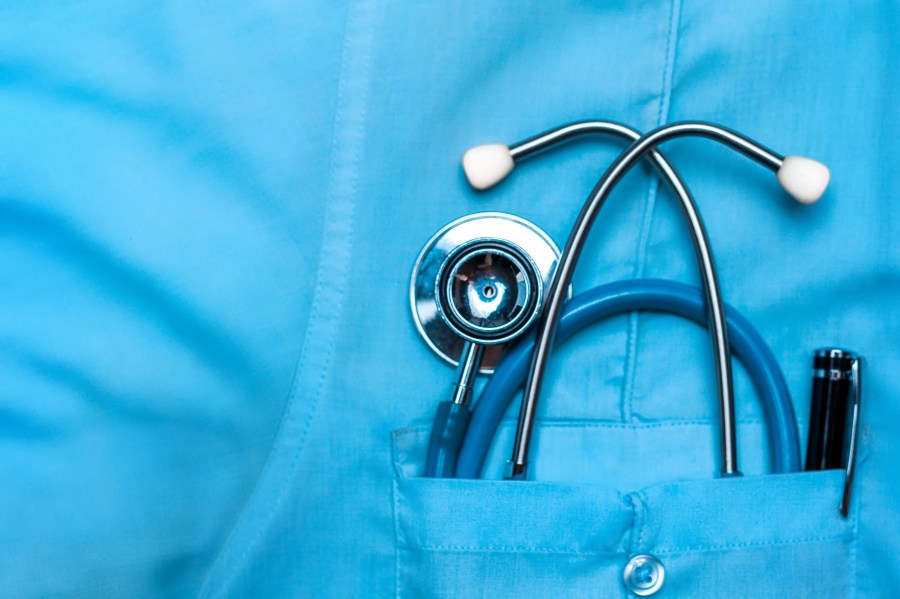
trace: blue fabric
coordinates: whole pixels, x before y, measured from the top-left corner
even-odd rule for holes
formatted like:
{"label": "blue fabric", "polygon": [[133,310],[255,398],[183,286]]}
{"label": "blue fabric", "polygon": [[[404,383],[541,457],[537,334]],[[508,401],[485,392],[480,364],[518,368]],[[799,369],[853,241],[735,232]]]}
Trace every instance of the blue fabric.
{"label": "blue fabric", "polygon": [[[127,2],[18,2],[0,6],[0,450],[0,577],[4,596],[248,596],[281,597],[485,596],[522,590],[521,596],[626,596],[621,573],[631,553],[652,553],[667,567],[661,596],[892,596],[900,592],[900,473],[900,353],[900,214],[898,208],[900,9],[896,2],[654,0],[639,3],[459,2]],[[770,475],[759,403],[744,372],[736,375],[742,480],[714,479],[717,434],[714,378],[705,332],[667,316],[635,314],[608,321],[566,344],[551,362],[534,450],[537,482],[439,481],[420,478],[429,423],[454,374],[417,337],[406,299],[409,271],[422,244],[440,226],[471,211],[496,210],[522,215],[562,242],[586,193],[621,147],[617,141],[578,143],[523,167],[493,192],[477,193],[466,186],[457,159],[471,144],[518,140],[560,123],[587,118],[611,118],[644,130],[684,118],[713,120],[750,134],[779,152],[809,155],[831,166],[834,182],[821,202],[809,208],[790,203],[768,173],[704,140],[675,141],[664,148],[697,197],[717,257],[725,299],[753,322],[783,365],[805,440],[812,350],[822,344],[849,347],[867,356],[861,459],[850,519],[839,518],[840,473]],[[690,243],[676,204],[645,166],[631,174],[603,210],[574,279],[576,291],[623,279],[653,276],[698,285]],[[499,466],[509,449],[513,414],[506,415],[489,462]]]}

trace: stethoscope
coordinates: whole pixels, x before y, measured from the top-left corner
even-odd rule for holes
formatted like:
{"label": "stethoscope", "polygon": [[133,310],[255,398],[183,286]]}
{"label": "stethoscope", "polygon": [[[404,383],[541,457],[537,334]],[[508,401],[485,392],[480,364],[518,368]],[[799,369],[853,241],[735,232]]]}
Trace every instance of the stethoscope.
{"label": "stethoscope", "polygon": [[[627,311],[649,310],[673,313],[710,328],[716,369],[721,445],[721,476],[739,476],[731,366],[731,348],[741,359],[761,400],[767,424],[774,472],[790,472],[800,470],[800,447],[792,402],[785,379],[770,349],[748,321],[722,301],[715,265],[703,222],[687,186],[656,146],[677,137],[698,136],[721,142],[773,171],[782,187],[798,202],[811,205],[824,193],[831,175],[820,162],[797,156],[784,157],[742,135],[721,126],[699,122],[684,122],[664,126],[643,135],[616,122],[590,121],[566,125],[510,146],[489,143],[466,151],[462,164],[469,183],[478,190],[488,189],[506,177],[517,163],[572,139],[589,134],[609,134],[632,141],[605,172],[588,197],[561,252],[538,226],[511,215],[495,213],[472,214],[442,227],[424,246],[413,269],[410,297],[415,323],[430,347],[444,359],[459,366],[451,399],[440,402],[432,428],[425,471],[426,476],[477,478],[505,410],[524,382],[525,390],[520,409],[512,457],[508,463],[506,479],[526,479],[528,456],[543,375],[552,346],[598,320]],[[606,198],[623,176],[646,154],[677,196],[690,231],[702,277],[702,290],[671,281],[638,280],[614,282],[571,297],[570,281],[588,233]],[[479,370],[494,373],[472,408],[472,387]]]}

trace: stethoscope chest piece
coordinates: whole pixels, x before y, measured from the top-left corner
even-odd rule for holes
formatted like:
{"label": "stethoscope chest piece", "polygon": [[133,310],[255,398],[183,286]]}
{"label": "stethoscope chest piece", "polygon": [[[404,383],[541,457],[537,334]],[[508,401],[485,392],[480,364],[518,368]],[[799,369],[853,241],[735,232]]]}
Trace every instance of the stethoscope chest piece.
{"label": "stethoscope chest piece", "polygon": [[410,301],[414,322],[428,345],[445,361],[456,366],[465,342],[485,345],[481,372],[492,372],[506,344],[527,329],[537,317],[560,253],[550,237],[534,224],[510,214],[490,212],[470,215],[451,222],[442,228],[426,243],[415,262],[410,285]]}

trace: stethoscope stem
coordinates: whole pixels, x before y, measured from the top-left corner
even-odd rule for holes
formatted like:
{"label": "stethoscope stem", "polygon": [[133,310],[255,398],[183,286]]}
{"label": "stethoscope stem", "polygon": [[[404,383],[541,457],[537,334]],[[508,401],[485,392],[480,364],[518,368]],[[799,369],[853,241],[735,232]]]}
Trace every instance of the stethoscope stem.
{"label": "stethoscope stem", "polygon": [[433,421],[424,474],[427,477],[445,478],[454,476],[460,446],[465,438],[472,413],[471,407],[474,383],[482,363],[485,346],[467,341],[462,349],[457,370],[457,379],[454,385],[451,399],[440,402]]}
{"label": "stethoscope stem", "polygon": [[454,388],[451,400],[453,404],[466,406],[470,404],[475,380],[481,366],[484,353],[485,346],[466,341],[462,349],[457,370],[457,378]]}
{"label": "stethoscope stem", "polygon": [[[593,222],[612,190],[622,177],[648,152],[654,152],[654,160],[680,198],[691,225],[695,244],[701,263],[715,348],[721,418],[721,473],[726,476],[739,475],[736,442],[734,404],[725,329],[722,315],[723,311],[711,255],[699,216],[686,188],[662,156],[652,150],[659,144],[678,137],[697,136],[709,138],[729,146],[774,171],[780,168],[784,160],[782,156],[727,128],[703,122],[684,122],[663,126],[637,139],[610,166],[595,186],[578,216],[562,254],[549,289],[544,310],[538,322],[537,336],[518,421],[513,453],[507,473],[508,478],[517,479],[526,478],[527,461],[537,404],[556,326],[575,267]],[[516,153],[511,149],[514,159],[521,159],[545,149],[554,143],[551,137],[539,136],[516,146]],[[563,129],[557,141],[576,135],[590,127],[584,124],[576,124]],[[633,138],[626,127],[616,125],[603,131]]]}

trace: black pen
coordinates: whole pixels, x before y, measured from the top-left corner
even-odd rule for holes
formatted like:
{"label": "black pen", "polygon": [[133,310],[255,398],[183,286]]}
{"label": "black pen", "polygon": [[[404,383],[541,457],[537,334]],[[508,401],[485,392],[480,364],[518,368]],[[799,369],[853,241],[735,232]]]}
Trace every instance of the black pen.
{"label": "black pen", "polygon": [[840,508],[841,513],[846,517],[848,513],[851,488],[854,474],[858,440],[860,396],[861,358],[855,352],[838,348],[822,348],[815,351],[813,366],[813,383],[806,462],[806,470],[846,469],[845,485]]}

